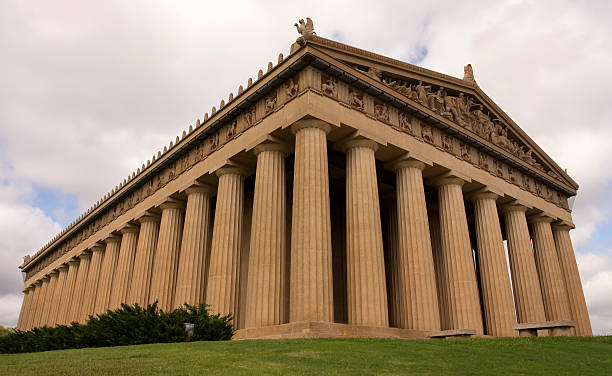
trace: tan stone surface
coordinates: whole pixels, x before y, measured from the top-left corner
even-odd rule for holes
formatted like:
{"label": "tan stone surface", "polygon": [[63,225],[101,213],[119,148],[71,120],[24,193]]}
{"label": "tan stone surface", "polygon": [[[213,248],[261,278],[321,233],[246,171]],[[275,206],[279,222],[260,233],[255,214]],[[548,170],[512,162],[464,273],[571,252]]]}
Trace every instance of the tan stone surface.
{"label": "tan stone surface", "polygon": [[119,254],[121,238],[113,234],[104,240],[106,244],[104,255],[100,271],[100,276],[98,284],[95,304],[94,313],[99,314],[105,313],[109,308],[110,297],[113,285],[113,281],[116,269],[117,269],[117,262]]}
{"label": "tan stone surface", "polygon": [[82,309],[83,297],[85,293],[85,289],[91,258],[91,252],[86,252],[80,256],[80,261],[77,276],[75,281],[74,290],[71,303],[69,314],[69,321],[72,322],[74,321],[77,322],[82,318],[80,314]]}
{"label": "tan stone surface", "polygon": [[281,324],[285,322],[285,310],[286,248],[286,187],[285,164],[286,146],[278,144],[269,143],[257,146],[254,151],[257,157],[257,163],[253,207],[249,261],[245,324],[246,328],[254,328]]}
{"label": "tan stone surface", "polygon": [[410,159],[397,162],[393,167],[396,173],[397,207],[397,225],[399,239],[398,250],[398,265],[401,275],[401,284],[403,291],[403,314],[400,327],[408,329],[423,330],[437,330],[441,329],[436,282],[433,258],[422,173],[425,166],[422,162]]}
{"label": "tan stone surface", "polygon": [[172,310],[173,304],[174,291],[176,280],[183,227],[183,223],[185,202],[171,199],[160,206],[162,211],[158,241],[153,266],[150,296],[150,301],[158,300],[158,309],[168,312]]}
{"label": "tan stone surface", "polygon": [[384,338],[409,339],[421,339],[425,338],[425,332],[416,330],[373,326],[363,326],[347,324],[324,322],[293,322],[285,324],[258,328],[249,328],[236,331],[232,339],[234,340],[255,339],[279,339],[302,338]]}
{"label": "tan stone surface", "polygon": [[377,147],[373,141],[367,140],[354,140],[345,144],[347,167],[346,171],[347,239],[347,286],[348,320],[349,324],[371,326],[388,326],[388,312],[381,223],[375,160],[374,153]]}
{"label": "tan stone surface", "polygon": [[140,224],[140,229],[136,251],[131,283],[128,293],[126,304],[138,304],[142,307],[146,307],[150,302],[149,298],[153,266],[153,262],[157,246],[160,223],[160,217],[149,213],[137,219]]}
{"label": "tan stone surface", "polygon": [[545,313],[548,321],[565,320],[571,319],[571,315],[565,283],[560,267],[550,223],[551,219],[546,216],[539,216],[534,218],[529,218],[532,225],[532,234],[536,266],[538,270],[542,292]]}
{"label": "tan stone surface", "polygon": [[41,322],[41,326],[47,326],[52,327],[54,323],[51,320],[51,315],[53,311],[53,306],[55,291],[57,287],[57,283],[59,274],[58,271],[53,271],[50,273],[50,277],[46,293],[45,302],[45,308],[43,311]]}
{"label": "tan stone surface", "polygon": [[64,264],[59,267],[58,278],[52,301],[50,314],[49,315],[49,325],[53,326],[59,323],[58,319],[58,315],[60,311],[60,306],[62,301],[62,297],[64,292],[64,288],[68,271],[68,266]]}
{"label": "tan stone surface", "polygon": [[47,275],[42,278],[40,294],[38,300],[38,307],[36,313],[35,321],[34,323],[34,327],[41,327],[45,325],[44,319],[45,313],[48,309],[48,302],[49,298],[47,293],[50,279],[51,278]]}
{"label": "tan stone surface", "polygon": [[315,119],[299,120],[292,127],[292,131],[295,135],[295,145],[291,240],[290,297],[289,321],[316,321],[333,322],[333,310],[332,261],[328,163],[326,134],[330,131],[330,126],[324,122]]}
{"label": "tan stone surface", "polygon": [[18,318],[18,322],[16,328],[18,330],[23,330],[23,328],[25,317],[28,311],[28,303],[29,303],[31,299],[31,295],[29,295],[30,290],[29,288],[25,288],[22,292],[24,295],[22,302],[21,308],[20,309],[20,313]]}
{"label": "tan stone surface", "polygon": [[187,199],[184,226],[182,237],[173,308],[177,308],[185,304],[196,305],[204,300],[206,289],[207,261],[211,236],[210,229],[212,221],[211,216],[211,198],[215,191],[214,187],[203,185],[196,185],[186,189]]}
{"label": "tan stone surface", "polygon": [[524,205],[512,204],[501,208],[504,218],[512,282],[516,314],[519,323],[538,322],[546,321],[541,290],[530,236],[525,213],[527,209]]}
{"label": "tan stone surface", "polygon": [[114,310],[120,307],[122,303],[126,302],[128,292],[131,284],[136,250],[138,239],[139,227],[132,225],[127,225],[120,230],[121,234],[121,238],[119,252],[116,269],[114,274],[109,301],[109,309]]}
{"label": "tan stone surface", "polygon": [[450,328],[450,320],[448,314],[448,306],[447,308],[448,297],[446,292],[444,264],[443,265],[441,238],[440,222],[438,206],[436,202],[430,202],[428,206],[428,218],[430,233],[430,237],[432,248],[432,252],[436,282],[438,301],[439,306],[440,328]]}
{"label": "tan stone surface", "polygon": [[580,277],[570,236],[569,234],[570,226],[564,225],[554,225],[552,229],[562,274],[564,278],[571,315],[571,319],[576,321],[576,327],[572,329],[576,336],[592,336],[592,331],[587,308]]}
{"label": "tan stone surface", "polygon": [[218,170],[219,180],[214,223],[206,299],[213,313],[230,314],[235,315],[237,311],[240,263],[240,252],[242,241],[244,184],[245,170],[231,166]]}
{"label": "tan stone surface", "polygon": [[403,287],[401,283],[402,271],[400,267],[402,265],[398,262],[399,256],[399,247],[397,209],[397,204],[395,194],[387,198],[388,202],[387,214],[386,253],[385,264],[387,288],[387,293],[389,317],[389,327],[401,327],[402,323],[401,319],[405,314],[403,302],[405,301]]}
{"label": "tan stone surface", "polygon": [[482,299],[486,334],[498,337],[509,337],[516,336],[516,332],[511,328],[516,322],[516,315],[514,310],[513,299],[508,270],[496,202],[498,195],[486,190],[471,195],[471,199],[474,205],[476,237]]}
{"label": "tan stone surface", "polygon": [[91,248],[92,254],[86,284],[79,320],[81,322],[86,322],[89,316],[95,314],[95,305],[98,289],[101,269],[104,257],[105,245],[101,243],[98,243]]}
{"label": "tan stone surface", "polygon": [[445,176],[437,179],[434,183],[438,191],[438,199],[441,236],[441,252],[444,274],[444,287],[446,291],[446,297],[445,307],[449,326],[441,329],[474,329],[479,334],[483,334],[483,328],[478,290],[472,250],[469,235],[462,191],[463,180],[452,176]]}
{"label": "tan stone surface", "polygon": [[31,306],[31,311],[28,317],[27,325],[24,329],[29,330],[35,327],[36,320],[36,316],[39,306],[40,290],[42,285],[42,281],[36,281],[33,285],[33,294]]}
{"label": "tan stone surface", "polygon": [[60,305],[60,309],[57,320],[58,324],[66,325],[71,323],[71,310],[73,298],[74,293],[76,284],[80,260],[76,258],[72,259],[68,262],[68,270],[67,274],[66,281],[62,290],[62,296]]}

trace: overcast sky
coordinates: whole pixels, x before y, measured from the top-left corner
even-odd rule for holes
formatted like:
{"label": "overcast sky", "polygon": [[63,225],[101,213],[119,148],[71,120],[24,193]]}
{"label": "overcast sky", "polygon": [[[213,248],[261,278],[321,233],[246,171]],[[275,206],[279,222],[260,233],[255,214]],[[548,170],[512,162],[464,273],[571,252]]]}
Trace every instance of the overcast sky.
{"label": "overcast sky", "polygon": [[202,1],[3,1],[0,9],[0,325],[15,327],[21,302],[22,278],[17,268],[25,253],[33,253],[67,224],[211,108],[273,60],[287,51],[298,35],[293,25],[299,18],[312,17],[318,35],[462,78],[464,64],[472,63],[478,85],[581,185],[572,213],[577,227],[572,233],[594,332],[612,335],[612,212],[610,164],[612,160],[612,79],[612,27],[608,19],[612,9],[610,1],[337,1],[310,1],[305,5],[288,5],[286,1],[243,2],[219,1],[215,6]]}

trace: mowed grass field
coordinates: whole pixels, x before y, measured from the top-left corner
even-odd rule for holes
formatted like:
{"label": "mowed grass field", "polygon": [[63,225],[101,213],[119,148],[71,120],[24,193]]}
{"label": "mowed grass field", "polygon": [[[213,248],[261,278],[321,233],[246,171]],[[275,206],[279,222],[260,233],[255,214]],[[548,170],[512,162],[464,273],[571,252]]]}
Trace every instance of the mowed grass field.
{"label": "mowed grass field", "polygon": [[296,375],[334,374],[371,375],[418,374],[488,375],[493,374],[612,375],[612,337],[577,338],[557,337],[534,338],[419,340],[369,339],[323,339],[198,342],[68,350],[21,354],[0,354],[0,374],[5,375],[247,375],[253,374]]}

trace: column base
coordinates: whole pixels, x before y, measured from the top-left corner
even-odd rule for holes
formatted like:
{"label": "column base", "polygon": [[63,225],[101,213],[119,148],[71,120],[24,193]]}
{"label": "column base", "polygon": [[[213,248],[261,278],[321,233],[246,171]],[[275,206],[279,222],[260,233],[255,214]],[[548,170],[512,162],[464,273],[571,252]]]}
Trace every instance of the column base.
{"label": "column base", "polygon": [[259,328],[250,328],[237,330],[232,339],[235,340],[258,339],[281,339],[304,338],[385,338],[408,339],[426,339],[425,331],[384,327],[379,327],[352,325],[347,324],[323,322],[294,322],[285,324],[278,325]]}

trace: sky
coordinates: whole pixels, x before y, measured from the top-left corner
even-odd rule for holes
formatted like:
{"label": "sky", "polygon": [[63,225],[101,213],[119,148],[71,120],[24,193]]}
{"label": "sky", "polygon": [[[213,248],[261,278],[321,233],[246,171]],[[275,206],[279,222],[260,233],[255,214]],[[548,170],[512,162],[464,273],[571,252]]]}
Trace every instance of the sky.
{"label": "sky", "polygon": [[0,209],[0,325],[15,327],[22,299],[23,278],[18,268],[24,255],[36,251],[64,227],[191,124],[263,69],[281,53],[286,55],[298,35],[293,25],[299,18],[312,17],[317,35],[461,78],[464,65],[471,62],[478,85],[581,186],[572,210],[576,228],[571,233],[595,334],[612,334],[612,176],[606,166],[612,161],[612,107],[608,102],[612,92],[609,70],[612,65],[612,2],[588,0],[558,1],[331,1],[288,2],[284,1],[207,2],[197,1],[54,1],[4,0],[0,5]]}

